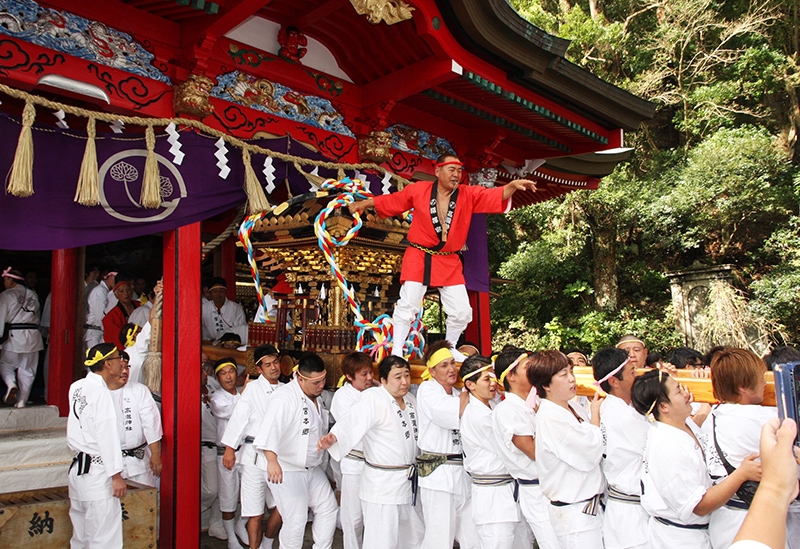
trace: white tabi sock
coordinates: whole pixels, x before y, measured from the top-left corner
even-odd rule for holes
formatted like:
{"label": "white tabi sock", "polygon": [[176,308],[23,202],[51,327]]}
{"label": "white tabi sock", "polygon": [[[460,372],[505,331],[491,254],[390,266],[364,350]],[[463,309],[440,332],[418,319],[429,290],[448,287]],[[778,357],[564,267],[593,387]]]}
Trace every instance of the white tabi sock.
{"label": "white tabi sock", "polygon": [[228,537],[227,541],[228,545],[228,549],[241,549],[241,545],[238,543],[235,531],[234,519],[229,519],[227,520],[223,519],[223,526]]}
{"label": "white tabi sock", "polygon": [[262,542],[259,549],[272,549],[274,540],[273,538],[262,537]]}

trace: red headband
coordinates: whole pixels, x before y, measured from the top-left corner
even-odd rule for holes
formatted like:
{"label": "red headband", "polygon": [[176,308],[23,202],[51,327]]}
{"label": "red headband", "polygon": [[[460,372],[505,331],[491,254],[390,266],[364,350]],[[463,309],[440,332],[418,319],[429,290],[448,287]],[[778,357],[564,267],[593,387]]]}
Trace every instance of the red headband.
{"label": "red headband", "polygon": [[120,287],[127,284],[127,285],[131,285],[132,284],[128,281],[122,281],[118,283],[113,287],[112,292],[113,292]]}
{"label": "red headband", "polygon": [[438,167],[443,167],[449,165],[456,165],[462,167],[463,167],[463,163],[457,160],[453,160],[455,161],[450,161],[438,163],[435,163],[435,167],[440,168]]}

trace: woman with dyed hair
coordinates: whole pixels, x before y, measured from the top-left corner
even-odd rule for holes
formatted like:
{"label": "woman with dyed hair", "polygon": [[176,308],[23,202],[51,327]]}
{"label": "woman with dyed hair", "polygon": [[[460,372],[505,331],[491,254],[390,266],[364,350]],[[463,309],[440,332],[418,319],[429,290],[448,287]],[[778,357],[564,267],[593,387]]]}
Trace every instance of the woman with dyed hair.
{"label": "woman with dyed hair", "polygon": [[757,455],[746,456],[739,468],[717,485],[713,485],[706,463],[708,437],[690,419],[691,409],[691,395],[685,388],[661,370],[647,372],[635,379],[632,389],[632,402],[637,411],[655,422],[647,434],[644,458],[641,505],[650,515],[648,526],[648,539],[652,549],[683,547],[708,549],[712,547],[708,530],[709,514],[729,501],[745,480],[760,480],[760,464],[754,461]]}

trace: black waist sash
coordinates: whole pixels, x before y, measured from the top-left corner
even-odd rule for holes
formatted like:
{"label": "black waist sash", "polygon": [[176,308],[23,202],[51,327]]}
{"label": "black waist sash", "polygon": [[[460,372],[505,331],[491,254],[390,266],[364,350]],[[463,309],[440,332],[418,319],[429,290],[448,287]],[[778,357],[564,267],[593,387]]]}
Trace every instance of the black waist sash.
{"label": "black waist sash", "polygon": [[661,517],[653,517],[655,520],[663,524],[683,529],[700,530],[707,530],[709,527],[708,523],[704,524],[683,524],[677,523]]}

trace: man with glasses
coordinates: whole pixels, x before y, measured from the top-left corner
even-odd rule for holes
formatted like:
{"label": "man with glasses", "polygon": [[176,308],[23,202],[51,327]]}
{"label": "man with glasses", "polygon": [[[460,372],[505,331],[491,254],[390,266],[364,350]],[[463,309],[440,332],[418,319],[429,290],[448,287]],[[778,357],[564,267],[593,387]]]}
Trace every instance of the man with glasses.
{"label": "man with glasses", "polygon": [[160,475],[162,464],[160,452],[160,443],[163,433],[159,410],[149,389],[143,384],[129,380],[130,369],[128,353],[120,351],[122,366],[120,377],[121,388],[111,390],[119,423],[124,467],[123,478],[153,487],[157,486],[156,477]]}
{"label": "man with glasses", "polygon": [[265,456],[253,447],[253,443],[263,419],[267,418],[266,410],[268,401],[275,390],[282,385],[278,380],[281,375],[279,353],[274,346],[268,344],[257,347],[254,351],[254,362],[260,375],[253,381],[248,380],[231,416],[222,438],[222,443],[225,447],[222,463],[227,469],[232,470],[236,462],[236,450],[242,446],[241,455],[242,472],[241,483],[241,517],[248,517],[247,527],[250,549],[270,549],[281,524],[280,514],[275,510],[269,516],[263,539],[261,535],[261,524],[265,505],[271,509],[275,508],[275,501],[268,487],[266,478],[267,464]]}
{"label": "man with glasses", "polygon": [[67,423],[67,444],[76,453],[68,473],[69,478],[70,516],[73,528],[71,547],[103,547],[109,549],[123,548],[121,501],[126,492],[126,484],[122,477],[123,463],[117,414],[110,390],[120,388],[123,365],[118,351],[112,343],[101,343],[90,348],[84,363],[90,370],[84,378],[74,382],[69,391],[70,410]]}

